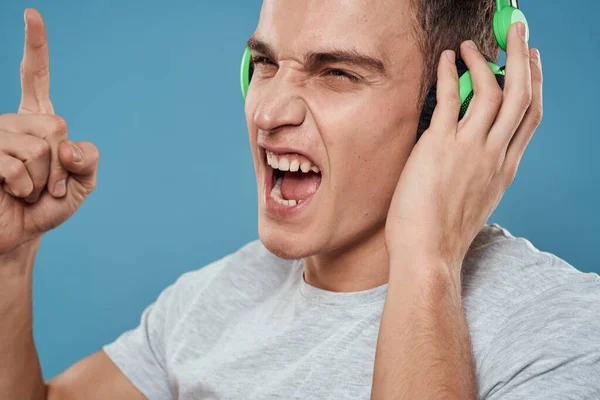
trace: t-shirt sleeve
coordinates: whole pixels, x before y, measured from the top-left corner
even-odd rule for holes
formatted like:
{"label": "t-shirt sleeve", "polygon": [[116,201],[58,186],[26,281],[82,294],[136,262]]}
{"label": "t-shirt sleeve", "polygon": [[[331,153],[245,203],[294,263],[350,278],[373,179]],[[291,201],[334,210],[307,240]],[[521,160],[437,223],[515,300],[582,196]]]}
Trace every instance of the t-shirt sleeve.
{"label": "t-shirt sleeve", "polygon": [[139,325],[135,328],[122,334],[117,340],[103,347],[104,351],[136,388],[142,392],[149,400],[160,399],[169,399],[173,398],[168,381],[168,376],[166,371],[165,348],[166,333],[165,328],[165,323],[173,298],[174,284],[163,291],[155,302],[147,307],[142,313]]}
{"label": "t-shirt sleeve", "polygon": [[485,400],[531,400],[600,399],[600,279],[595,275],[595,280],[566,284],[544,291],[507,318],[491,341],[480,367],[480,399]]}
{"label": "t-shirt sleeve", "polygon": [[120,335],[114,342],[104,346],[103,350],[135,387],[150,400],[163,400],[175,398],[171,388],[168,371],[168,350],[169,340],[178,323],[184,319],[189,309],[195,306],[201,300],[203,292],[218,273],[227,257],[194,271],[188,272],[180,276],[177,281],[162,291],[154,303],[150,304],[142,313],[139,326]]}

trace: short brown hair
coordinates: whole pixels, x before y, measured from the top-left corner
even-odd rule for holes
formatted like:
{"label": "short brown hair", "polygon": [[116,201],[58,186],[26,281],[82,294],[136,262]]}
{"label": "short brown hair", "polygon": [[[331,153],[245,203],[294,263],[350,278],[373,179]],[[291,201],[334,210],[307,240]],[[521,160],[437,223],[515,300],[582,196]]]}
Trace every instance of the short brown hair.
{"label": "short brown hair", "polygon": [[423,56],[425,66],[422,77],[419,106],[422,105],[427,93],[436,80],[437,74],[437,67],[441,53],[447,49],[455,50],[458,54],[460,44],[464,41],[470,39],[474,41],[482,53],[490,58],[492,62],[497,62],[499,55],[499,47],[494,36],[492,24],[496,5],[494,0],[410,0],[414,9],[416,20],[415,27],[417,41]]}

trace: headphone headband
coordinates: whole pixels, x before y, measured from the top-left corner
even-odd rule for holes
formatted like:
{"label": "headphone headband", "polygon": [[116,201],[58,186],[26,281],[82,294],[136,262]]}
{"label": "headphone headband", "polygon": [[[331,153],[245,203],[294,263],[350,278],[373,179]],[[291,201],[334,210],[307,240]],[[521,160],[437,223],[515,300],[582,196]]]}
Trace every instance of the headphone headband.
{"label": "headphone headband", "polygon": [[519,9],[518,0],[496,0],[496,10],[499,11],[507,7],[511,7],[514,8]]}

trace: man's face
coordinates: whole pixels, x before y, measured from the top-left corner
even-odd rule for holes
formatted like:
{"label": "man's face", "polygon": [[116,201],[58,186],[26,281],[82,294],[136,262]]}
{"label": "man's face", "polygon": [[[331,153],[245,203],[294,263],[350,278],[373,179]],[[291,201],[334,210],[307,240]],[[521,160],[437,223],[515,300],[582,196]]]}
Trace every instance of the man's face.
{"label": "man's face", "polygon": [[[255,62],[253,75],[246,101],[245,110],[257,179],[259,202],[259,235],[265,246],[280,257],[296,259],[348,248],[383,229],[390,201],[401,172],[415,141],[418,118],[417,100],[423,62],[412,32],[413,17],[408,0],[264,0],[259,22],[250,44]],[[282,171],[291,168],[298,171]]]}

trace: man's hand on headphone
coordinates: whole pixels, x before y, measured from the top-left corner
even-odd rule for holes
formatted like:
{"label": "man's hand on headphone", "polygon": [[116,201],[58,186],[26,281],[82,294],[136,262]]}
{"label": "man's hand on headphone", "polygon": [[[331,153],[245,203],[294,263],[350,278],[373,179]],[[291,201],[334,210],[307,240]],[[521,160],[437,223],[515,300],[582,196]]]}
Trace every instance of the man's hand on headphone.
{"label": "man's hand on headphone", "polygon": [[[455,54],[449,50],[442,55],[438,66],[437,105],[430,127],[423,135],[413,150],[402,172],[391,203],[386,223],[386,243],[392,266],[397,259],[414,260],[434,260],[450,266],[451,274],[458,278],[463,260],[473,240],[497,206],[504,193],[514,179],[523,153],[542,118],[542,73],[539,52],[535,49],[530,49],[518,27],[526,28],[523,24],[512,24],[508,37],[505,91],[501,90],[489,65],[471,41],[461,45],[461,54],[472,74],[474,97],[464,118],[457,123],[460,107],[457,72],[454,60]],[[399,262],[403,267],[411,263]]]}
{"label": "man's hand on headphone", "polygon": [[89,193],[95,188],[97,167],[99,155],[95,146],[87,142],[74,143],[68,140],[66,122],[61,117],[55,116],[49,93],[49,59],[45,25],[40,14],[36,10],[30,9],[25,12],[26,32],[24,54],[21,70],[22,96],[18,114],[0,114],[0,228],[0,255],[5,254],[27,242],[36,244],[43,233],[61,224],[74,214]]}

